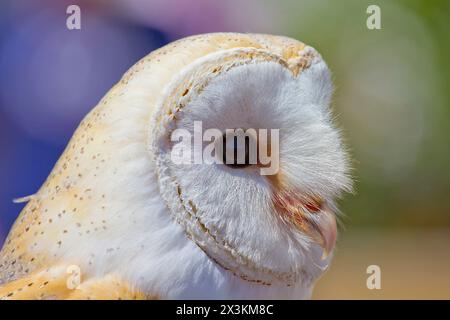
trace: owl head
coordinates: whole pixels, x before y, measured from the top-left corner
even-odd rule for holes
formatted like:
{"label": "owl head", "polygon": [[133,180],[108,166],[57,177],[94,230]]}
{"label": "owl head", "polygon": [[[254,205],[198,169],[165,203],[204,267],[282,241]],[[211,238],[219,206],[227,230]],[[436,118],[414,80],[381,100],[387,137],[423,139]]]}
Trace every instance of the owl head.
{"label": "owl head", "polygon": [[[194,242],[216,263],[244,280],[257,283],[293,285],[300,280],[309,283],[318,277],[328,265],[337,235],[334,199],[344,191],[350,190],[347,155],[338,131],[333,124],[330,106],[332,87],[329,69],[316,50],[292,39],[257,35],[235,37],[237,42],[252,41],[244,45],[239,43],[233,47],[223,48],[210,52],[192,61],[171,78],[155,107],[148,146],[154,158],[160,191],[174,221],[182,226],[188,238]],[[194,38],[192,42],[202,46],[202,41]]]}

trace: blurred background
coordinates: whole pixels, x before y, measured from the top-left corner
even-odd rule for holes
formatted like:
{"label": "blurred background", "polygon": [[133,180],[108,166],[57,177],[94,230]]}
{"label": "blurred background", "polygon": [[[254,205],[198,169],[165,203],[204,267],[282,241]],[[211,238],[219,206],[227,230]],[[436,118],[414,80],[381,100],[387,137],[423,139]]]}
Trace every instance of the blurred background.
{"label": "blurred background", "polygon": [[[24,204],[12,204],[12,199],[36,192],[49,173],[81,119],[136,61],[153,50],[181,37],[199,33],[225,31],[271,33],[297,38],[318,49],[332,70],[336,88],[333,105],[337,121],[343,132],[354,159],[355,194],[346,196],[340,203],[345,214],[334,262],[329,271],[319,282],[313,297],[317,299],[354,299],[429,298],[450,299],[450,1],[406,1],[244,0],[215,1],[211,0],[107,0],[89,1],[1,0],[0,5],[0,246]],[[66,9],[71,3],[81,7],[81,30],[68,30],[66,26]],[[366,7],[376,3],[381,9],[381,30],[368,30]],[[381,290],[369,290],[366,285],[368,265],[378,265],[381,269]]]}

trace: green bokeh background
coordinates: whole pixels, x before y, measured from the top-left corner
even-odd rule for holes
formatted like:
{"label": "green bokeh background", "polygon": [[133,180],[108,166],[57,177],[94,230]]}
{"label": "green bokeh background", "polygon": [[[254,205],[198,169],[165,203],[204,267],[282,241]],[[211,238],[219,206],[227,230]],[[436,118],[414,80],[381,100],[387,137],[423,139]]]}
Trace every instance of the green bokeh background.
{"label": "green bokeh background", "polygon": [[[341,199],[340,206],[344,215],[333,262],[329,270],[318,283],[314,291],[314,299],[450,299],[450,202],[450,1],[364,1],[356,0],[334,1],[292,1],[266,1],[278,23],[276,32],[299,39],[315,47],[320,51],[333,73],[335,85],[333,107],[338,125],[342,130],[353,159],[354,193]],[[367,269],[372,264],[381,268],[381,290],[369,290],[366,285]],[[381,30],[369,30],[365,24],[369,15],[366,11],[369,5],[378,5],[381,10]]]}
{"label": "green bokeh background", "polygon": [[[355,194],[345,197],[341,204],[345,216],[342,221],[349,227],[442,228],[450,225],[450,1],[293,1],[267,1],[277,20],[280,33],[299,39],[319,49],[333,73],[336,87],[333,106],[338,124],[342,129],[352,155],[355,181]],[[370,4],[377,4],[381,10],[381,30],[369,30],[365,24],[369,14],[365,11]]]}

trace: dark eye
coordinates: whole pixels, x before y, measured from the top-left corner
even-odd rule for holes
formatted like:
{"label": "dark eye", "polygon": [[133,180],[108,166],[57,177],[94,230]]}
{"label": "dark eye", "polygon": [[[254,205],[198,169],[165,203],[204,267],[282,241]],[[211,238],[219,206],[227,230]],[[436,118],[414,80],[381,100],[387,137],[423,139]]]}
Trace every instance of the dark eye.
{"label": "dark eye", "polygon": [[222,160],[224,164],[231,168],[235,168],[235,169],[247,167],[247,166],[251,165],[250,160],[250,138],[247,136],[242,136],[239,140],[236,135],[229,135],[223,134],[223,149]]}

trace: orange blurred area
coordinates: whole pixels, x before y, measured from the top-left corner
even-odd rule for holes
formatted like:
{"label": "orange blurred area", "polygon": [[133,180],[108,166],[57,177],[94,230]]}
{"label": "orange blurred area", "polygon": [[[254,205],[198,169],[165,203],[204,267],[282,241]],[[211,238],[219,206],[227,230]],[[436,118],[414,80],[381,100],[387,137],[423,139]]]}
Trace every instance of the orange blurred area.
{"label": "orange blurred area", "polygon": [[[432,230],[428,231],[418,230],[399,231],[395,230],[365,230],[361,229],[344,233],[338,244],[334,259],[328,272],[318,281],[312,299],[450,299],[450,230]],[[381,270],[381,290],[374,289],[369,290],[366,285],[367,278],[371,275],[366,273],[366,268],[371,265],[378,265]]]}

